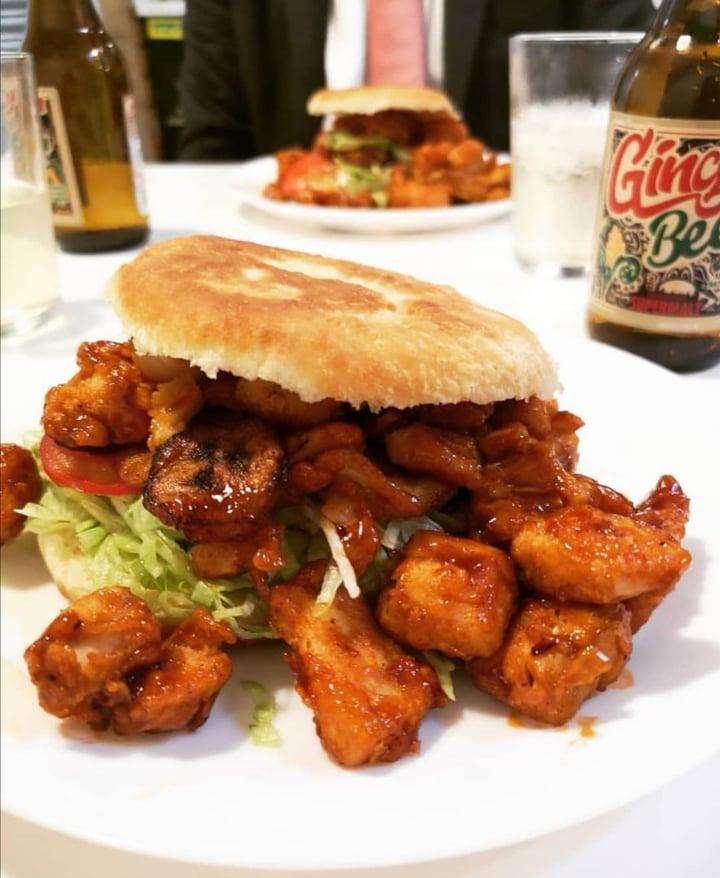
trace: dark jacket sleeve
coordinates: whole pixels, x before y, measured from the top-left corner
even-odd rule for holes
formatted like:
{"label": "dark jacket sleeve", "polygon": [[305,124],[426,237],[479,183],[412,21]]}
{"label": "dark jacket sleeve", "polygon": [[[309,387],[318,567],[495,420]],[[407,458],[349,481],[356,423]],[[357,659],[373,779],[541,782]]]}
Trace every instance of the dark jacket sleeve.
{"label": "dark jacket sleeve", "polygon": [[182,160],[224,160],[247,157],[253,155],[253,139],[248,98],[239,75],[236,39],[228,0],[187,0],[184,24],[184,44],[179,83],[180,100],[183,116],[183,127],[178,158]]}
{"label": "dark jacket sleeve", "polygon": [[307,116],[306,103],[311,92],[325,85],[324,50],[329,0],[187,0],[185,20],[184,56],[180,76],[180,94],[184,125],[179,157],[183,160],[236,160],[269,153],[286,146],[309,146],[321,120]]}

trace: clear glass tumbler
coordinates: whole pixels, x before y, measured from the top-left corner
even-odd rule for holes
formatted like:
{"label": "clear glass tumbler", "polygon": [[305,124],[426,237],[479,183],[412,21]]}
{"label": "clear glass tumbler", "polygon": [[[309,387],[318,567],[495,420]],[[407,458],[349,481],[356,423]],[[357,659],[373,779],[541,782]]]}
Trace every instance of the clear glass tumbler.
{"label": "clear glass tumbler", "polygon": [[59,298],[57,252],[37,110],[37,97],[32,56],[22,52],[2,52],[0,60],[2,89],[0,183],[1,193],[0,240],[0,331],[2,336],[17,335],[37,326],[49,313]]}
{"label": "clear glass tumbler", "polygon": [[510,70],[512,189],[512,224],[515,257],[525,269],[550,276],[583,275],[590,267],[611,94],[616,77],[633,47],[643,36],[634,32],[540,32],[515,35],[510,41]]}

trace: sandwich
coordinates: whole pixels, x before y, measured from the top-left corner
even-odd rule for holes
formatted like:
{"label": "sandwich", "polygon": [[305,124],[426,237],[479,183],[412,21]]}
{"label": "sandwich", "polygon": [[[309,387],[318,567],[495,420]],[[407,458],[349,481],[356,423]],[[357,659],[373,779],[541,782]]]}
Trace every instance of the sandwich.
{"label": "sandwich", "polygon": [[318,205],[373,208],[446,207],[455,204],[505,199],[509,196],[510,166],[480,140],[469,136],[467,127],[444,92],[429,88],[391,85],[376,85],[340,90],[323,89],[312,94],[307,103],[308,114],[327,118],[327,124],[316,137],[310,149],[288,148],[276,152],[278,171],[276,179],[265,187],[264,194],[270,198]]}
{"label": "sandwich", "polygon": [[576,471],[580,418],[559,406],[557,366],[528,327],[449,288],[369,266],[213,236],[192,236],[153,243],[113,276],[106,291],[126,331],[125,340],[82,343],[78,351],[78,373],[47,391],[36,453],[43,485],[41,496],[21,510],[69,607],[28,647],[25,657],[43,709],[122,735],[200,727],[232,671],[231,654],[252,679],[252,640],[279,643],[326,752],[343,767],[392,762],[418,750],[422,718],[454,697],[453,673],[467,673],[477,689],[542,722],[561,724],[620,674],[631,652],[631,637],[678,581],[691,560],[682,543],[689,502],[674,478],[664,475],[640,504]]}

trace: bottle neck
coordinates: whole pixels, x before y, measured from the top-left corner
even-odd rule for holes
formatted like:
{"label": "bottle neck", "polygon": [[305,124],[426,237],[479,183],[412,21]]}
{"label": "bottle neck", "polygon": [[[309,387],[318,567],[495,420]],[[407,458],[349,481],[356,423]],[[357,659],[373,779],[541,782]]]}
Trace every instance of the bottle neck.
{"label": "bottle neck", "polygon": [[102,24],[95,8],[91,0],[30,0],[28,7],[28,15],[27,34],[44,30],[81,30],[97,31],[102,30]]}

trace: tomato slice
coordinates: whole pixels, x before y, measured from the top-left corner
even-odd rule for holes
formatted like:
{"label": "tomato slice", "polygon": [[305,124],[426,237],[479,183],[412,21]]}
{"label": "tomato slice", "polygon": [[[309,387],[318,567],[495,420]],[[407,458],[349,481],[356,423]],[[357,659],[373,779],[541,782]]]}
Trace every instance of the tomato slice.
{"label": "tomato slice", "polygon": [[40,441],[39,449],[40,459],[44,470],[51,480],[60,486],[73,488],[81,492],[115,496],[137,494],[141,493],[142,483],[127,482],[120,474],[120,464],[132,454],[137,454],[138,448],[114,450],[94,450],[88,451],[66,448],[45,434]]}
{"label": "tomato slice", "polygon": [[323,153],[310,151],[292,161],[284,168],[279,181],[279,187],[285,197],[293,199],[301,198],[303,194],[318,189],[323,190],[335,188],[335,165]]}

